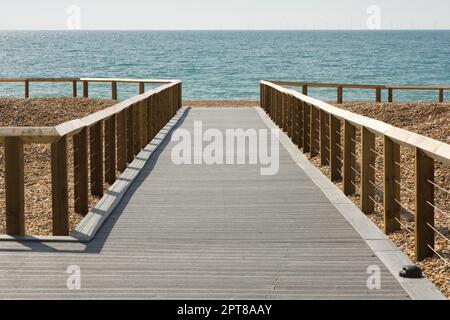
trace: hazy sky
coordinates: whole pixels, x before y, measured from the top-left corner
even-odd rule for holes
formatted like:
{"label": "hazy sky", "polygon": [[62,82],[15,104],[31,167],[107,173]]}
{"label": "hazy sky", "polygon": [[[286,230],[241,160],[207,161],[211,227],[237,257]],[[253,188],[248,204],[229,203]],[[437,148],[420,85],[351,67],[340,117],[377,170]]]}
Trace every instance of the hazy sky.
{"label": "hazy sky", "polygon": [[[124,1],[108,0],[1,0],[0,15],[0,29],[67,29],[67,22],[81,21],[81,29],[367,29],[367,20],[372,26],[375,21],[383,29],[450,29],[450,0],[444,0],[284,0],[159,0],[128,0]],[[82,11],[78,20],[75,11],[66,12],[71,5],[77,5]],[[373,11],[373,5],[380,10]],[[371,7],[370,14],[366,11]]]}

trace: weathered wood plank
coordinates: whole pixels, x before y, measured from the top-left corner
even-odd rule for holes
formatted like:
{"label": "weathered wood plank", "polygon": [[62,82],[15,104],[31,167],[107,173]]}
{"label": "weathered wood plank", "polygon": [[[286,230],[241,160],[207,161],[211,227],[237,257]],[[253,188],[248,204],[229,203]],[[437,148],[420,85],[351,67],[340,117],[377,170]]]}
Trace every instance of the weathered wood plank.
{"label": "weathered wood plank", "polygon": [[383,187],[384,195],[384,227],[386,235],[401,229],[400,228],[400,209],[401,211],[400,202],[401,201],[400,194],[400,183],[401,179],[400,170],[400,146],[388,138],[384,136],[384,189]]}
{"label": "weathered wood plank", "polygon": [[53,235],[58,236],[67,236],[69,233],[69,212],[68,189],[68,176],[67,153],[67,139],[64,137],[51,145],[51,162],[52,184],[52,203]]}
{"label": "weathered wood plank", "polygon": [[118,99],[117,90],[117,83],[116,81],[112,81],[111,84],[111,92],[112,98],[113,100],[117,100]]}
{"label": "weathered wood plank", "polygon": [[310,111],[311,109],[309,105],[302,101],[301,106],[302,104],[303,114],[303,130],[302,128],[303,135],[302,140],[303,138],[303,153],[309,153],[311,149],[310,144],[310,122],[311,122],[310,118],[311,116]]}
{"label": "weathered wood plank", "polygon": [[89,188],[89,168],[88,137],[88,129],[84,128],[81,132],[73,136],[74,167],[74,204],[75,212],[82,214],[87,214],[89,210],[88,204]]}
{"label": "weathered wood plank", "polygon": [[416,152],[416,160],[415,169],[416,173],[415,184],[416,207],[415,218],[415,255],[417,260],[421,261],[426,258],[434,255],[433,251],[435,242],[434,225],[434,185],[429,182],[434,182],[434,161],[430,158],[421,150],[417,147]]}
{"label": "weathered wood plank", "polygon": [[342,150],[341,127],[341,121],[332,115],[330,113],[329,117],[329,121],[330,125],[329,129],[330,143],[330,178],[332,182],[338,181],[342,179]]}
{"label": "weathered wood plank", "polygon": [[329,165],[329,152],[330,148],[329,133],[329,116],[325,111],[321,110],[319,112],[319,128],[320,134],[319,132],[320,138],[320,157],[321,165],[324,166]]}
{"label": "weathered wood plank", "polygon": [[14,236],[21,236],[25,235],[25,218],[24,209],[25,205],[24,188],[24,160],[23,143],[19,137],[9,137],[4,140],[5,148],[5,199],[6,221],[6,234]]}
{"label": "weathered wood plank", "polygon": [[350,195],[355,193],[356,189],[355,185],[356,179],[354,170],[356,162],[355,159],[354,154],[356,154],[356,146],[355,142],[356,136],[356,129],[354,125],[347,121],[344,121],[344,137],[343,168],[343,191],[345,195]]}
{"label": "weathered wood plank", "polygon": [[116,134],[117,130],[116,123],[116,116],[114,115],[105,121],[105,182],[111,184],[116,181],[116,173],[117,167],[116,169],[117,160],[116,162],[117,157],[116,152]]}
{"label": "weathered wood plank", "polygon": [[104,180],[104,141],[103,122],[101,121],[96,124],[90,128],[90,168],[91,190],[91,195],[100,197],[103,196],[104,190],[103,182]]}
{"label": "weathered wood plank", "polygon": [[83,83],[83,96],[84,98],[88,98],[89,96],[89,83],[90,82],[86,81],[81,82]]}
{"label": "weathered wood plank", "polygon": [[311,105],[310,108],[310,123],[309,127],[310,149],[310,154],[311,158],[315,157],[319,155],[320,155],[320,126],[319,122],[320,122],[319,118],[320,112],[315,106]]}
{"label": "weathered wood plank", "polygon": [[124,110],[117,115],[117,166],[119,171],[122,172],[127,168],[127,110]]}
{"label": "weathered wood plank", "polygon": [[370,214],[374,212],[375,190],[374,184],[376,183],[375,178],[375,162],[376,158],[375,149],[375,134],[363,127],[361,130],[361,164],[360,162],[361,170],[361,211],[366,214]]}
{"label": "weathered wood plank", "polygon": [[130,106],[126,111],[126,118],[127,124],[126,122],[127,140],[127,163],[131,163],[134,157],[135,132],[135,118],[134,109]]}
{"label": "weathered wood plank", "polygon": [[72,82],[72,95],[75,99],[76,98],[78,94],[77,82],[78,81],[74,80]]}

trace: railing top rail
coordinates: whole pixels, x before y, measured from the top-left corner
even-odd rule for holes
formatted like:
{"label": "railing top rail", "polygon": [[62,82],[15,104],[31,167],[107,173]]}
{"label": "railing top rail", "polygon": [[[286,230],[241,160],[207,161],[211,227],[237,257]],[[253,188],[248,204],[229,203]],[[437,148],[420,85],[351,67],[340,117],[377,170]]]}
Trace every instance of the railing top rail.
{"label": "railing top rail", "polygon": [[82,118],[68,121],[53,127],[0,127],[0,143],[3,143],[5,137],[20,137],[24,143],[52,143],[64,136],[68,137],[80,132],[83,128],[92,126],[100,121],[105,120],[129,107],[130,106],[164,90],[180,83],[180,80],[164,80],[161,86],[148,91],[142,94],[134,96],[103,110],[94,113]]}
{"label": "railing top rail", "polygon": [[108,82],[129,83],[136,83],[157,84],[164,84],[171,83],[176,81],[178,80],[173,80],[153,79],[135,79],[115,78],[80,78],[79,81],[98,82]]}
{"label": "railing top rail", "polygon": [[407,90],[450,90],[450,86],[386,86],[386,89]]}
{"label": "railing top rail", "polygon": [[375,85],[355,84],[346,84],[328,83],[324,83],[302,82],[280,81],[268,81],[268,82],[282,86],[303,87],[301,86],[316,87],[323,87],[336,88],[340,87],[345,88],[351,88],[372,89],[385,88],[385,85],[379,85],[373,84]]}
{"label": "railing top rail", "polygon": [[408,90],[450,90],[450,86],[416,86],[406,85],[402,86],[370,84],[351,84],[329,83],[325,83],[303,82],[281,81],[266,81],[277,85],[284,86],[300,87],[305,86],[312,87],[333,88],[337,88],[341,87],[344,88],[367,89],[385,89]]}
{"label": "railing top rail", "polygon": [[116,78],[91,78],[87,77],[79,78],[66,77],[60,78],[50,78],[52,77],[47,78],[41,77],[43,78],[0,78],[0,82],[6,83],[11,82],[68,82],[77,81],[100,82],[107,82],[130,83],[135,83],[158,84],[162,84],[171,83],[177,80],[152,79],[138,79]]}
{"label": "railing top rail", "polygon": [[377,134],[383,135],[393,140],[401,145],[413,148],[419,148],[425,152],[430,157],[443,163],[450,165],[450,145],[440,141],[418,134],[408,131],[368,117],[362,116],[340,108],[336,107],[324,102],[305,95],[299,92],[285,88],[279,85],[266,81],[261,81],[261,84],[269,86],[283,93],[289,94],[334,116],[338,118],[349,122],[357,126],[362,126],[371,131]]}

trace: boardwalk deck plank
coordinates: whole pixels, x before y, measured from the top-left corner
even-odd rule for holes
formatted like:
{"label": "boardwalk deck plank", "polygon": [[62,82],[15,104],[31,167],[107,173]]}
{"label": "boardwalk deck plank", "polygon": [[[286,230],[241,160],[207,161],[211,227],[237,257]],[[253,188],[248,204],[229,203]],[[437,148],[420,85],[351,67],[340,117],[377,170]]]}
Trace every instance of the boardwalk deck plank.
{"label": "boardwalk deck plank", "polygon": [[[174,165],[171,160],[173,142],[167,141],[150,161],[92,242],[87,244],[73,243],[20,243],[4,242],[0,244],[0,298],[83,298],[125,298],[144,299],[182,298],[199,299],[205,298],[304,299],[407,299],[408,295],[361,237],[337,210],[323,193],[295,163],[286,150],[280,147],[280,170],[275,176],[260,176],[258,166]],[[220,130],[240,128],[267,129],[253,108],[229,109],[209,108],[190,110],[180,127],[193,131],[194,121],[201,120],[204,128],[216,128]],[[66,287],[68,265],[80,265],[82,276],[82,290],[70,291]],[[381,267],[382,290],[369,290],[366,285],[368,268],[371,264]]]}

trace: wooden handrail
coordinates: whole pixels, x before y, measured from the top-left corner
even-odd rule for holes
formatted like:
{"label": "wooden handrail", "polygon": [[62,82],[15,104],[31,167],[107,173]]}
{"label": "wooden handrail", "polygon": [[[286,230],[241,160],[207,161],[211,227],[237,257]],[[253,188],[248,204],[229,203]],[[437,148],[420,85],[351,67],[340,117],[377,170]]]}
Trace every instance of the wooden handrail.
{"label": "wooden handrail", "polygon": [[345,120],[356,126],[362,126],[371,131],[377,134],[386,136],[393,140],[401,145],[411,148],[419,147],[430,157],[447,164],[450,165],[450,145],[434,139],[405,130],[374,119],[359,115],[343,109],[336,107],[317,99],[304,95],[301,93],[271,83],[266,81],[262,81],[261,84],[269,86],[280,92],[292,95],[305,102],[325,111],[341,120]]}
{"label": "wooden handrail", "polygon": [[[5,201],[7,209],[7,234],[14,236],[23,236],[25,232],[24,196],[24,144],[51,144],[52,200],[53,234],[61,237],[69,234],[68,176],[67,151],[68,139],[73,138],[74,166],[74,206],[77,213],[88,214],[88,195],[103,196],[105,181],[111,184],[115,181],[117,172],[123,172],[136,156],[157,134],[181,107],[182,82],[178,80],[163,80],[79,78],[80,81],[113,82],[123,82],[138,83],[140,94],[118,103],[108,108],[79,119],[72,120],[53,127],[12,127],[0,128],[0,142],[5,144],[6,171],[5,178]],[[143,83],[158,83],[162,85],[145,93]]]}
{"label": "wooden handrail", "polygon": [[[400,145],[416,152],[415,175],[415,256],[420,261],[435,254],[434,243],[435,230],[429,226],[434,226],[434,189],[435,185],[434,168],[435,160],[450,167],[450,145],[388,124],[383,122],[347,111],[268,81],[260,81],[261,106],[281,129],[287,132],[292,141],[312,156],[319,156],[321,165],[330,165],[330,177],[332,181],[343,180],[343,192],[347,195],[355,194],[357,181],[355,176],[356,160],[360,161],[360,183],[361,209],[366,214],[374,212],[375,186],[375,136],[381,136],[384,144],[383,155],[383,166],[384,174],[383,197],[385,232],[388,234],[400,229],[401,198],[399,185],[400,177]],[[361,133],[359,145],[361,152],[358,160],[355,144],[357,127]]]}
{"label": "wooden handrail", "polygon": [[282,86],[301,87],[305,86],[312,87],[334,88],[340,88],[338,87],[347,88],[351,88],[372,89],[381,88],[386,89],[385,85],[376,85],[354,84],[348,84],[326,83],[303,82],[279,81],[269,81],[268,79],[268,82]]}
{"label": "wooden handrail", "polygon": [[382,90],[388,90],[388,102],[393,102],[393,90],[410,90],[433,91],[438,91],[438,101],[442,103],[444,100],[444,91],[450,90],[450,86],[407,86],[409,85],[401,86],[382,85],[372,84],[374,85],[366,84],[349,84],[327,83],[301,82],[285,81],[266,81],[280,86],[297,87],[302,87],[303,94],[307,94],[308,90],[308,87],[327,88],[333,88],[337,89],[337,104],[343,104],[343,89],[369,89],[376,90],[376,102],[382,102]]}
{"label": "wooden handrail", "polygon": [[130,83],[139,85],[139,94],[145,93],[145,84],[168,84],[178,81],[176,80],[152,79],[135,79],[113,78],[93,78],[86,77],[82,78],[0,78],[0,83],[24,83],[24,98],[30,98],[30,83],[35,83],[39,82],[46,83],[72,83],[72,97],[78,97],[78,90],[77,85],[80,81],[83,85],[83,97],[88,98],[89,96],[89,83],[111,83],[112,90],[111,94],[113,100],[117,100],[117,83]]}

